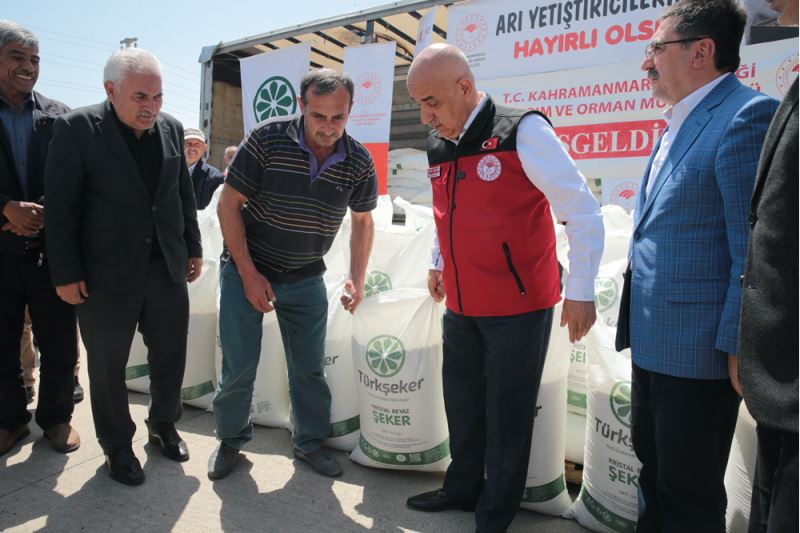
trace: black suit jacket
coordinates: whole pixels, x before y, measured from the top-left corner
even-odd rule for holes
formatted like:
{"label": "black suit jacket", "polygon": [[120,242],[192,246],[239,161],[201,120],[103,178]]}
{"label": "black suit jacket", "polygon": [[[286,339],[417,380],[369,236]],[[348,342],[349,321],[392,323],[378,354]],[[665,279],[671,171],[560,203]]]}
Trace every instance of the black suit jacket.
{"label": "black suit jacket", "polygon": [[[2,208],[10,201],[30,201],[41,203],[44,192],[44,175],[46,159],[56,117],[68,112],[69,108],[61,102],[47,98],[34,90],[34,106],[32,131],[28,147],[28,195],[24,195],[20,177],[17,172],[9,140],[4,128],[0,125],[0,227],[8,221],[2,214]],[[0,231],[0,253],[23,255],[26,238],[19,237],[8,231]]]}
{"label": "black suit jacket", "polygon": [[110,107],[107,102],[75,110],[56,120],[45,176],[47,243],[52,279],[55,286],[86,280],[90,297],[93,292],[120,293],[144,289],[154,233],[155,233],[172,280],[177,283],[186,280],[188,257],[202,257],[201,240],[196,215],[194,195],[183,151],[183,128],[177,120],[162,113],[156,122],[161,148],[161,168],[156,194],[152,197],[146,186]]}
{"label": "black suit jacket", "polygon": [[197,162],[191,174],[194,190],[197,209],[200,210],[204,209],[208,206],[215,191],[224,181],[224,176],[218,169],[202,161]]}
{"label": "black suit jacket", "polygon": [[766,137],[759,163],[750,216],[751,231],[744,273],[739,338],[739,369],[744,398],[750,412],[759,424],[786,431],[798,432],[798,106],[798,80],[795,80],[776,113]]}

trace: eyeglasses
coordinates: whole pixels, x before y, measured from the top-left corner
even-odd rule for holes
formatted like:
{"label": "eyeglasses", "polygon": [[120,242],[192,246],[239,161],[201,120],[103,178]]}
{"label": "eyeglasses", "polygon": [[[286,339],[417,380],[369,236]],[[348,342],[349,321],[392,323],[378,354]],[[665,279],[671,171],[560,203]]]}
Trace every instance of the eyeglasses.
{"label": "eyeglasses", "polygon": [[645,48],[645,57],[649,59],[662,51],[666,45],[671,44],[692,42],[708,38],[707,36],[701,36],[699,37],[695,37],[665,41],[651,41]]}

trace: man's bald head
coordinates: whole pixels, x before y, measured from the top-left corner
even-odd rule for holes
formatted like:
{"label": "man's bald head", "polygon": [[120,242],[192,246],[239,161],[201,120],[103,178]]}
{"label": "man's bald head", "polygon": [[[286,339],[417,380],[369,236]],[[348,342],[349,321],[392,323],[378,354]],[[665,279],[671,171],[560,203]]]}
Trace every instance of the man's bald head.
{"label": "man's bald head", "polygon": [[437,130],[440,135],[453,139],[458,137],[471,112],[480,102],[481,94],[476,90],[474,77],[466,57],[461,50],[451,44],[437,43],[426,48],[416,56],[410,67],[407,78],[407,87],[410,95],[420,105],[421,121]]}
{"label": "man's bald head", "polygon": [[412,84],[414,76],[425,76],[433,74],[447,82],[454,82],[463,77],[469,79],[474,85],[474,77],[465,54],[458,47],[445,43],[436,43],[427,47],[416,56],[410,67],[407,78],[407,83]]}

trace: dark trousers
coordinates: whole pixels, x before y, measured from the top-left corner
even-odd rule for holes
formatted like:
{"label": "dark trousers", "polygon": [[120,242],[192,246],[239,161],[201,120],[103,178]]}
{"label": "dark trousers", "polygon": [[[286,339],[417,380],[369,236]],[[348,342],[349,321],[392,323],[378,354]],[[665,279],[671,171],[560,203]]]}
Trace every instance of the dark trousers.
{"label": "dark trousers", "polygon": [[443,391],[450,436],[451,461],[444,483],[444,490],[454,497],[477,500],[476,523],[479,531],[489,533],[505,531],[515,516],[523,494],[527,474],[536,402],[554,313],[551,308],[530,313],[505,317],[465,317],[446,310],[443,325]]}
{"label": "dark trousers", "polygon": [[82,337],[86,347],[92,411],[97,437],[105,452],[117,447],[130,447],[136,426],[130,416],[125,378],[125,370],[137,325],[148,351],[148,361],[150,376],[150,395],[149,420],[156,422],[178,422],[182,411],[180,393],[185,368],[189,309],[186,282],[173,283],[162,259],[150,262],[145,289],[140,292],[121,294],[95,293],[88,286],[89,298],[77,308]]}
{"label": "dark trousers", "polygon": [[637,532],[725,532],[725,519],[727,500],[723,481],[738,414],[740,399],[728,380],[712,380],[692,379],[670,376],[644,370],[634,364],[632,374],[632,436],[635,453],[642,463],[639,479],[639,510]]}
{"label": "dark trousers", "polygon": [[33,331],[38,341],[41,354],[40,378],[36,422],[41,428],[48,429],[58,424],[70,421],[73,411],[74,369],[77,359],[77,336],[75,307],[64,302],[59,298],[52,286],[46,259],[37,252],[19,256],[0,253],[0,429],[13,429],[30,421],[20,359],[20,343],[23,330],[25,307],[29,307]]}
{"label": "dark trousers", "polygon": [[772,533],[795,532],[799,531],[798,520],[798,433],[776,430],[759,424],[757,428],[758,448],[756,468],[753,487],[749,525],[749,533]]}

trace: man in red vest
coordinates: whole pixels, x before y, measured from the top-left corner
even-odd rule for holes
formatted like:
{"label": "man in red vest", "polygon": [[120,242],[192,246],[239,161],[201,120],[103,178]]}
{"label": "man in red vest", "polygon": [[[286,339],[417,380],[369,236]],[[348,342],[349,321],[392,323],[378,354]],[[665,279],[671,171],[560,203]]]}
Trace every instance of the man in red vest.
{"label": "man in red vest", "polygon": [[443,337],[443,385],[452,459],[442,488],[409,498],[408,507],[426,512],[450,509],[475,510],[478,532],[505,531],[515,516],[525,485],[537,396],[553,318],[553,307],[561,298],[551,209],[565,226],[570,248],[561,326],[568,326],[571,343],[585,336],[595,321],[594,282],[602,253],[604,233],[599,206],[578,169],[561,144],[547,118],[540,113],[496,106],[490,97],[476,89],[474,78],[464,53],[450,44],[436,44],[425,49],[414,59],[407,78],[409,94],[420,105],[421,121],[433,128],[427,147],[437,235],[428,282],[431,296],[439,302],[446,296]]}

